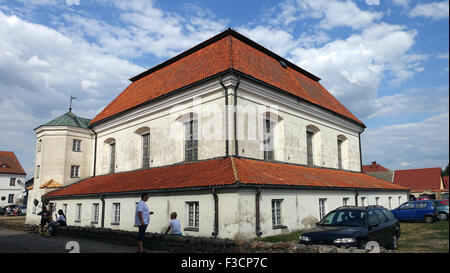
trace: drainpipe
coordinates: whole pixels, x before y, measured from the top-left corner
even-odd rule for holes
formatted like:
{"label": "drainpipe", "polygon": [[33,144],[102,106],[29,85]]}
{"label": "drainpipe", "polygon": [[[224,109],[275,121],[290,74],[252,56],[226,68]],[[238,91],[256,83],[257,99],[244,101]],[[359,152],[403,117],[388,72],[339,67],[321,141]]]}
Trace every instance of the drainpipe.
{"label": "drainpipe", "polygon": [[224,85],[222,80],[222,76],[220,76],[220,83],[221,85],[225,91],[225,126],[226,136],[225,141],[226,149],[225,153],[227,158],[229,155],[229,141],[228,122],[228,91],[226,87]]}
{"label": "drainpipe", "polygon": [[94,153],[94,159],[93,174],[94,178],[96,175],[96,161],[97,145],[97,133],[90,127],[89,127],[94,134],[95,136]]}
{"label": "drainpipe", "polygon": [[218,202],[218,196],[216,191],[215,188],[212,189],[214,201],[214,230],[212,234],[213,237],[216,238],[217,238],[219,231],[219,219]]}
{"label": "drainpipe", "polygon": [[235,87],[234,92],[234,133],[235,147],[235,151],[237,157],[239,154],[238,147],[237,128],[237,90],[240,84],[240,75],[238,75],[238,81]]}
{"label": "drainpipe", "polygon": [[105,211],[105,199],[103,195],[102,195],[100,199],[102,202],[102,211],[101,224],[101,228],[104,228]]}
{"label": "drainpipe", "polygon": [[359,194],[359,190],[356,190],[355,199],[355,206],[358,206],[358,200]]}
{"label": "drainpipe", "polygon": [[261,189],[262,188],[258,187],[255,197],[255,206],[256,230],[256,234],[258,238],[262,235],[260,224],[260,201]]}

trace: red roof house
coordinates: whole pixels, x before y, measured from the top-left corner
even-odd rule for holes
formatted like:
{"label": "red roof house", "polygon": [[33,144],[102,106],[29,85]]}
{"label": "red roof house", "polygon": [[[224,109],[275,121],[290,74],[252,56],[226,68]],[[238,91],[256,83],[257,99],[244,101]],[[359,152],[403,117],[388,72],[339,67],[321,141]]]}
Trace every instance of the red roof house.
{"label": "red roof house", "polygon": [[5,151],[0,151],[0,173],[7,174],[21,174],[26,175],[26,174],[20,163],[13,152]]}
{"label": "red roof house", "polygon": [[376,161],[374,161],[369,165],[364,165],[362,166],[362,170],[364,173],[375,172],[383,172],[390,171],[390,170],[386,168],[381,165],[376,163]]}
{"label": "red roof house", "polygon": [[441,168],[425,168],[421,169],[396,170],[394,174],[394,184],[395,184],[410,188],[412,192],[422,192],[426,191],[431,192],[435,192],[440,191],[444,189],[443,182],[441,174]]}

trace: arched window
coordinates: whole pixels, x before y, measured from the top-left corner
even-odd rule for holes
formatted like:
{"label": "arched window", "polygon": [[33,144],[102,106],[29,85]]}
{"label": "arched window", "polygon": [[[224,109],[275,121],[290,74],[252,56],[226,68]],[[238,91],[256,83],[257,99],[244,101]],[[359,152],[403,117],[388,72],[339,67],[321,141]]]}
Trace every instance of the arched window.
{"label": "arched window", "polygon": [[149,168],[150,166],[150,128],[148,127],[143,127],[139,129],[135,131],[135,133],[141,136],[141,145],[142,163],[142,168]]}
{"label": "arched window", "polygon": [[109,145],[109,173],[114,173],[115,171],[116,153],[116,143],[114,138],[107,138],[109,139],[105,140],[105,144]]}
{"label": "arched window", "polygon": [[318,153],[317,148],[319,143],[315,143],[317,142],[318,134],[320,132],[319,128],[313,125],[308,125],[306,128],[306,139],[307,161],[307,165],[315,165],[316,160],[317,162],[316,156]]}

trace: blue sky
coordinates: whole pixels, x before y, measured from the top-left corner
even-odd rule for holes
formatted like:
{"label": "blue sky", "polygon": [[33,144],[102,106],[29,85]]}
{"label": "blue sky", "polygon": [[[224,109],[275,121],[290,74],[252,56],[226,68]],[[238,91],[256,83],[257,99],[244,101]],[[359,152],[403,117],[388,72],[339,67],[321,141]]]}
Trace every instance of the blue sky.
{"label": "blue sky", "polygon": [[14,151],[31,178],[34,171],[35,136],[33,129],[66,112],[70,95],[76,96],[73,106],[75,114],[91,119],[98,113],[129,84],[129,78],[215,35],[230,27],[320,77],[323,85],[368,126],[362,136],[363,163],[377,162],[391,169],[446,167],[449,158],[449,0],[391,0],[362,0],[346,1],[336,0],[230,1],[206,0],[187,2],[183,1],[55,0],[0,0],[0,150]]}

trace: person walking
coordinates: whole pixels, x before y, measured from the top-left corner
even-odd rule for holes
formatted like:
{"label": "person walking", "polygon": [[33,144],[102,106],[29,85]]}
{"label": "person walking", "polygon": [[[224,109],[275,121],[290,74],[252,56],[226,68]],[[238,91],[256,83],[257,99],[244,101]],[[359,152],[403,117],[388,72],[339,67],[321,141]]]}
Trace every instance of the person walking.
{"label": "person walking", "polygon": [[41,236],[43,236],[48,235],[46,227],[47,223],[51,222],[50,221],[51,216],[45,205],[42,206],[42,211],[37,214],[41,216],[40,226],[39,227],[39,232]]}
{"label": "person walking", "polygon": [[135,217],[135,227],[138,227],[138,239],[137,241],[138,249],[137,253],[145,253],[143,246],[145,235],[146,230],[148,225],[150,222],[150,216],[154,212],[150,212],[146,203],[148,201],[150,193],[142,193],[141,195],[141,199],[138,203],[136,208]]}
{"label": "person walking", "polygon": [[171,235],[182,236],[181,227],[179,219],[177,219],[177,214],[176,212],[172,212],[170,215],[170,219],[171,219],[168,227],[165,233],[166,235],[171,229]]}

